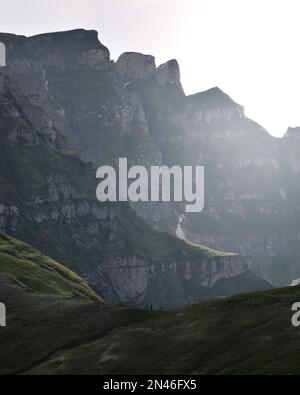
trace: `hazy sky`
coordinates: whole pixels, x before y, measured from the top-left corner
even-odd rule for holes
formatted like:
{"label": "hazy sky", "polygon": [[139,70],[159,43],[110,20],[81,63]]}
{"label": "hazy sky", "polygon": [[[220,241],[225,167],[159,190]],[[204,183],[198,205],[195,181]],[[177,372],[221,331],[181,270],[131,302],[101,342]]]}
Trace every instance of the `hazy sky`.
{"label": "hazy sky", "polygon": [[300,28],[300,0],[295,0],[53,0],[0,0],[0,31],[28,35],[51,31],[79,28],[98,29],[100,41],[110,48],[112,58],[116,59],[123,51],[137,51],[155,55],[158,64],[175,57],[180,62],[183,86],[188,94],[218,86],[231,96],[234,100],[245,106],[247,115],[263,125],[273,135],[280,136],[286,131],[287,127],[300,125],[300,52],[299,48]]}

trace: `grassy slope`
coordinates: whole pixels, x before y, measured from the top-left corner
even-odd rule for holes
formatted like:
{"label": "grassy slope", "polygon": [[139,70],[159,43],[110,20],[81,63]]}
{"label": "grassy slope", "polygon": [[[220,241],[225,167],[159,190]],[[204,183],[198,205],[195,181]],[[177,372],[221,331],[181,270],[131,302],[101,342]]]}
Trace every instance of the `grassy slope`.
{"label": "grassy slope", "polygon": [[237,296],[232,298],[207,302],[176,312],[156,312],[139,310],[105,304],[75,275],[21,242],[3,235],[0,239],[0,301],[6,303],[8,315],[7,328],[0,328],[0,373],[90,374],[181,373],[213,374],[254,373],[263,374],[286,373],[300,373],[300,353],[299,330],[291,326],[291,305],[300,299],[300,288],[297,287]]}
{"label": "grassy slope", "polygon": [[0,273],[7,273],[15,279],[17,279],[23,286],[32,291],[42,293],[49,295],[64,296],[79,296],[83,298],[93,299],[97,301],[101,300],[99,296],[95,293],[85,284],[81,278],[74,273],[52,259],[43,255],[38,251],[16,239],[10,237],[4,234],[0,234]]}
{"label": "grassy slope", "polygon": [[143,256],[156,256],[160,257],[178,255],[176,254],[194,255],[201,258],[202,257],[212,258],[217,257],[228,257],[237,256],[237,254],[226,252],[218,251],[198,244],[194,244],[178,238],[173,235],[166,232],[161,232],[153,229],[143,220],[137,216],[135,212],[128,210],[128,206],[120,204],[116,210],[119,222],[124,230],[126,231],[125,235],[128,245],[132,248],[134,253]]}
{"label": "grassy slope", "polygon": [[118,324],[126,324],[130,318],[130,314],[123,317],[125,309],[121,307],[113,307],[106,304],[75,274],[22,242],[2,234],[0,238],[0,301],[6,304],[7,310],[7,328],[0,328],[0,370],[1,374],[20,372],[45,359],[56,350],[64,349],[103,335]]}
{"label": "grassy slope", "polygon": [[300,374],[300,357],[299,330],[291,326],[291,304],[300,298],[300,287],[291,289],[285,289],[268,292],[245,295],[220,301],[207,302],[178,312],[154,313],[140,321],[111,331],[102,338],[53,355],[49,360],[33,369],[29,373],[39,374],[44,373],[65,373],[78,374],[82,373],[103,374],[245,374]]}

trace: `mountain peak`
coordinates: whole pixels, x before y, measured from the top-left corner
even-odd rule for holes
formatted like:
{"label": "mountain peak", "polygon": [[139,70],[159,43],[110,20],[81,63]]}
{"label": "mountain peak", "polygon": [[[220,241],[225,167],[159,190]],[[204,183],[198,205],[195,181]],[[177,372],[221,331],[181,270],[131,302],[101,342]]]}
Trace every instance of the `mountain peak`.
{"label": "mountain peak", "polygon": [[108,49],[99,40],[97,30],[74,29],[73,30],[45,33],[28,37],[9,34],[4,33],[0,33],[0,41],[6,45],[7,49],[7,55],[8,65],[18,62],[22,59],[23,68],[24,64],[24,59],[28,59],[25,64],[29,64],[29,60],[33,58],[49,66],[53,66],[75,68],[78,63],[83,66],[89,68],[100,68],[110,63],[110,54]]}
{"label": "mountain peak", "polygon": [[60,48],[65,49],[67,52],[69,48],[74,49],[79,48],[86,51],[93,49],[100,49],[109,50],[100,42],[97,30],[88,30],[79,28],[77,29],[47,33],[45,33],[28,37],[29,42],[37,42],[42,43],[51,42],[55,48]]}
{"label": "mountain peak", "polygon": [[155,60],[154,56],[150,55],[146,55],[141,53],[135,52],[126,52],[121,54],[116,63],[116,68],[119,73],[126,82],[133,81],[139,78],[142,79],[146,79],[150,78],[154,75],[156,68]]}
{"label": "mountain peak", "polygon": [[184,91],[181,84],[180,75],[180,68],[178,63],[176,59],[172,59],[160,65],[156,70],[155,74],[159,85],[167,85],[165,84],[177,85],[180,91],[184,94]]}
{"label": "mountain peak", "polygon": [[284,138],[300,138],[300,127],[289,127],[284,136]]}
{"label": "mountain peak", "polygon": [[188,96],[189,103],[193,105],[201,107],[202,109],[219,108],[234,108],[238,110],[242,115],[244,112],[244,108],[233,100],[233,99],[218,87],[214,87],[202,92],[201,92]]}
{"label": "mountain peak", "polygon": [[37,38],[50,37],[69,36],[73,38],[75,37],[79,38],[85,36],[96,37],[98,40],[98,33],[96,30],[92,29],[77,28],[75,29],[56,31],[52,32],[42,33],[28,37],[29,38]]}

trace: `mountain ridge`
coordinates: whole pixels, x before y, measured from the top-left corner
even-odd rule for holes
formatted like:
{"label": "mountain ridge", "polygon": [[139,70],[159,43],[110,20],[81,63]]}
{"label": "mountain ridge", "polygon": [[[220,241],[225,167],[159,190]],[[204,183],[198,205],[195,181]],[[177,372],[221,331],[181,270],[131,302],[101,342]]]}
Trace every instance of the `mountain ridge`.
{"label": "mountain ridge", "polygon": [[135,214],[128,205],[100,204],[96,199],[96,173],[93,165],[84,163],[62,133],[60,119],[53,118],[53,113],[60,107],[47,95],[43,97],[45,86],[39,96],[32,99],[23,84],[19,85],[14,73],[9,70],[0,71],[1,83],[0,97],[1,159],[3,163],[0,174],[1,189],[0,198],[0,229],[33,245],[48,255],[60,261],[83,277],[104,298],[109,301],[158,308],[175,308],[204,298],[228,295],[245,290],[268,288],[268,283],[248,274],[247,266],[240,256],[219,252],[179,240],[175,236],[154,230]]}

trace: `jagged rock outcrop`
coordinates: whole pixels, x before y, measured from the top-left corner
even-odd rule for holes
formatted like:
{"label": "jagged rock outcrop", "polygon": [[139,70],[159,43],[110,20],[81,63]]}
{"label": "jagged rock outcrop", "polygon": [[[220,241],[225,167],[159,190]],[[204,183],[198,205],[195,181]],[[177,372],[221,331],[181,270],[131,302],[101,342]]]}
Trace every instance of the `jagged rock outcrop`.
{"label": "jagged rock outcrop", "polygon": [[161,65],[156,69],[155,74],[158,84],[164,86],[167,84],[174,85],[176,85],[180,92],[181,91],[183,95],[184,93],[181,83],[180,74],[180,69],[177,60],[173,59]]}
{"label": "jagged rock outcrop", "polygon": [[146,55],[139,53],[132,52],[128,52],[122,54],[117,61],[115,65],[115,69],[125,83],[137,81],[135,80],[140,79],[147,79],[152,78],[156,70],[155,59],[152,55]]}
{"label": "jagged rock outcrop", "polygon": [[300,138],[300,127],[289,127],[287,131],[284,136],[284,138]]}
{"label": "jagged rock outcrop", "polygon": [[186,111],[191,118],[190,122],[195,125],[199,122],[201,122],[209,124],[218,119],[229,121],[244,118],[244,108],[236,103],[227,95],[218,88],[216,87],[200,93],[198,93],[187,97]]}

